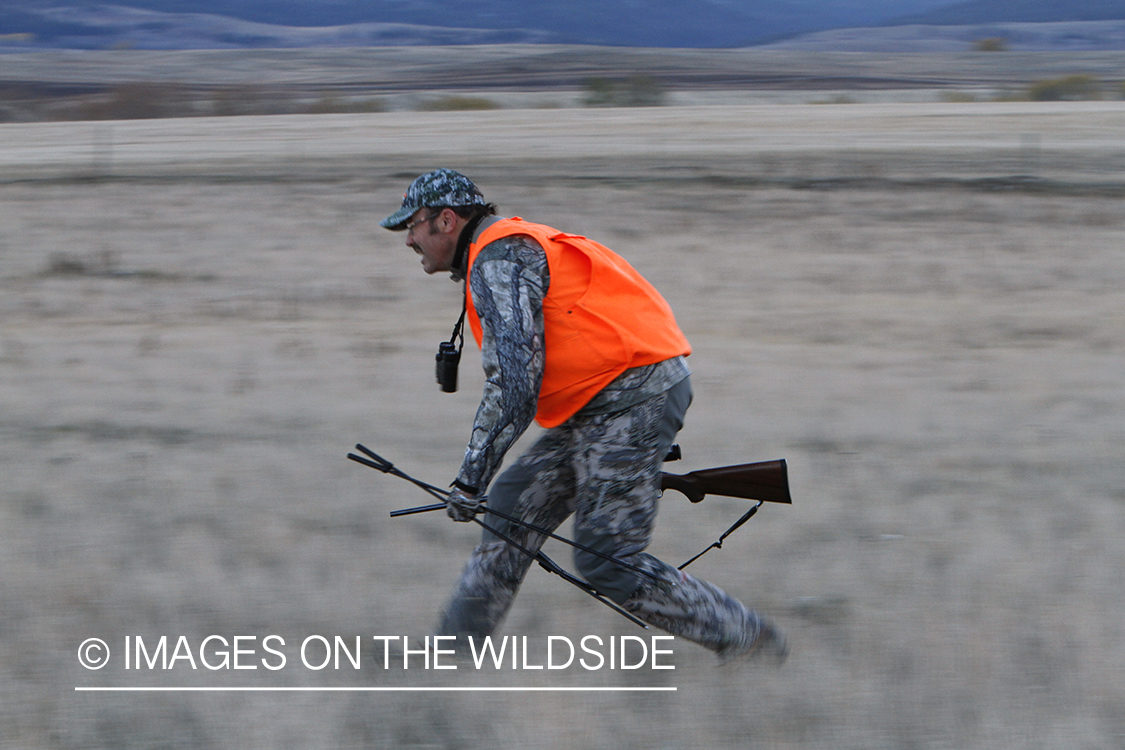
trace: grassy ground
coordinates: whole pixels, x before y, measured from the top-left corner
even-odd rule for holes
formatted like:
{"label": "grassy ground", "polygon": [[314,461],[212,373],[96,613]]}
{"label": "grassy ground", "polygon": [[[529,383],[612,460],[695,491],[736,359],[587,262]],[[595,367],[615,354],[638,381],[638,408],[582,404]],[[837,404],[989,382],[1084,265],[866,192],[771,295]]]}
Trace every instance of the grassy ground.
{"label": "grassy ground", "polygon": [[[1078,104],[844,105],[547,112],[434,113],[0,126],[5,181],[0,187],[0,556],[0,714],[5,748],[530,747],[1119,748],[1125,745],[1125,605],[1119,575],[1125,564],[1125,473],[1122,468],[1125,350],[1121,103]],[[419,273],[413,253],[377,226],[415,173],[441,164],[466,170],[505,211],[599,238],[625,255],[666,293],[692,343],[696,398],[680,440],[687,458],[675,471],[786,456],[796,504],[770,507],[692,569],[774,617],[790,636],[794,655],[781,671],[715,666],[708,652],[678,641],[670,670],[382,670],[370,635],[425,636],[476,536],[438,516],[388,519],[387,510],[426,502],[426,496],[343,458],[358,440],[437,484],[454,476],[481,386],[476,355],[466,352],[459,394],[437,393],[431,357],[459,313],[457,287]],[[564,583],[533,569],[502,634],[536,638],[633,635],[642,632]],[[265,635],[285,637],[286,668],[124,670],[125,637],[184,639],[196,651],[206,636],[257,636],[249,664],[261,665]],[[675,693],[75,693],[75,686],[676,687]],[[668,496],[652,551],[678,563],[715,539],[747,504],[714,498],[697,507]],[[309,670],[299,664],[299,643],[309,635],[363,637],[364,666]],[[113,652],[108,668],[89,672],[75,662],[80,642],[102,637]]]}
{"label": "grassy ground", "polygon": [[1,55],[0,123],[63,120],[109,120],[159,117],[502,108],[517,109],[582,107],[592,102],[630,104],[662,102],[676,106],[730,104],[1027,99],[1033,90],[1059,98],[1121,100],[1125,51],[973,52],[967,43],[963,52],[920,53],[906,53],[870,53],[762,48],[719,50],[614,48],[555,45],[517,45],[258,50],[112,50],[12,52]]}

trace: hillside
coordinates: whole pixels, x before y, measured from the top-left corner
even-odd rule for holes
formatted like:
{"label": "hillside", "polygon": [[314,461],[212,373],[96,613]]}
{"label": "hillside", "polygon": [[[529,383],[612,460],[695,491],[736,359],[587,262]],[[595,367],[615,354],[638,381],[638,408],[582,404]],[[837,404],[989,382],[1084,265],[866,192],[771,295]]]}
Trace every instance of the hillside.
{"label": "hillside", "polygon": [[837,29],[799,35],[765,45],[763,49],[880,53],[954,53],[974,50],[985,40],[991,40],[1008,51],[1030,52],[1049,51],[1060,52],[1125,50],[1125,21],[1072,21],[1053,23],[978,23],[951,25],[923,24]]}
{"label": "hillside", "polygon": [[966,25],[1005,22],[1036,23],[1049,23],[1079,21],[1125,20],[1125,0],[1079,0],[1063,3],[1046,0],[972,0],[897,19],[894,23],[909,24]]}
{"label": "hillside", "polygon": [[0,7],[0,47],[94,49],[119,48],[160,49],[415,45],[541,42],[619,46],[716,48],[746,46],[797,33],[856,25],[878,25],[905,14],[925,13],[948,4],[946,0],[822,0],[813,6],[802,0],[756,1],[731,3],[708,0],[576,0],[563,4],[541,0],[493,0],[486,4],[460,0],[384,0],[378,3],[343,0],[322,3],[300,0],[218,2],[214,0],[123,0],[110,4],[80,0],[11,0]]}

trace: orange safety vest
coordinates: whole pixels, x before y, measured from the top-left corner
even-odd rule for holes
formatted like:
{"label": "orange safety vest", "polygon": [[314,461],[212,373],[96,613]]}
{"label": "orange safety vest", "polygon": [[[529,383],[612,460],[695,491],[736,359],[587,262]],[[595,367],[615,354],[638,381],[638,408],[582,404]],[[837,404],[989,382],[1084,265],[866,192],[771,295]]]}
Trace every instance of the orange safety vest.
{"label": "orange safety vest", "polygon": [[[536,418],[544,428],[560,425],[587,404],[602,389],[629,368],[653,364],[691,352],[690,345],[676,323],[671,308],[658,291],[621,257],[603,245],[581,236],[563,233],[544,225],[526,222],[518,218],[503,219],[486,228],[469,248],[468,264],[469,274],[481,248],[496,240],[511,235],[526,235],[535,239],[545,250],[550,274],[549,288],[543,303],[545,364]],[[482,342],[482,326],[469,293],[467,301],[468,320],[479,347]]]}

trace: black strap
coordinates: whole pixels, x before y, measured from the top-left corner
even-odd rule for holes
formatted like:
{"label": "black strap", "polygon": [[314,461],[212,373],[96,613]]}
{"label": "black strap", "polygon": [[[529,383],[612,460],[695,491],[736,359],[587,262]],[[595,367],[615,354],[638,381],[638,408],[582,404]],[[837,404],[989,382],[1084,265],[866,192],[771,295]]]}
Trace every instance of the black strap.
{"label": "black strap", "polygon": [[[459,237],[458,242],[452,262],[452,267],[454,273],[461,274],[462,266],[466,261],[466,256],[468,248],[477,229],[487,215],[482,213],[472,218],[466,225]],[[467,277],[467,267],[464,274],[460,278]]]}
{"label": "black strap", "polygon": [[687,561],[676,568],[681,571],[693,562],[704,555],[712,549],[722,549],[722,545],[726,538],[754,516],[763,503],[763,501],[759,501],[756,505],[752,507],[724,533],[720,537],[717,541]]}
{"label": "black strap", "polygon": [[457,322],[454,327],[449,340],[452,343],[457,342],[457,351],[459,355],[463,348],[464,342],[463,326],[467,311],[467,296],[463,295],[463,304],[461,313]]}
{"label": "black strap", "polygon": [[[452,268],[455,274],[460,274],[462,265],[465,261],[465,255],[477,228],[486,217],[484,213],[472,218],[466,225],[460,235],[452,264]],[[459,355],[463,349],[464,341],[463,326],[467,311],[467,302],[468,290],[466,282],[463,292],[463,304],[461,313],[450,337],[450,343],[457,343],[457,351]],[[467,275],[467,267],[466,272],[462,278]]]}

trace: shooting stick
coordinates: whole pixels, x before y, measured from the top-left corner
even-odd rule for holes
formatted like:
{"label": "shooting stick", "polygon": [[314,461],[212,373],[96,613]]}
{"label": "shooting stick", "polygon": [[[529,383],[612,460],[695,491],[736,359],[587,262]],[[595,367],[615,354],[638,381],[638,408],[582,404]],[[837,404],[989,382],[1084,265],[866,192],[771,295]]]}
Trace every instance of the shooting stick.
{"label": "shooting stick", "polygon": [[[549,530],[488,507],[482,504],[481,511],[498,517],[502,519],[601,558],[637,573],[659,581],[659,577],[652,573],[609,554],[601,552],[577,542],[553,533]],[[354,454],[348,454],[348,458],[362,464],[404,479],[420,487],[432,495],[439,497],[446,497],[450,492],[416,479],[404,473],[388,461],[358,443],[356,448],[372,458],[368,460]],[[442,503],[391,511],[390,516],[396,517],[446,508],[446,504]],[[491,532],[502,538],[507,538],[490,527],[486,527]]]}
{"label": "shooting stick", "polygon": [[[649,628],[644,622],[598,592],[593,586],[569,573],[541,551],[533,552],[501,532],[484,524],[480,519],[474,516],[472,521],[538,562],[543,569],[560,577],[579,588],[642,628]],[[617,558],[555,534],[538,526],[482,505],[480,510],[607,560],[632,571],[659,580],[656,575]],[[358,443],[355,448],[365,454],[367,458],[351,453],[346,456],[352,460],[379,471],[396,476],[414,484],[433,496],[443,498],[450,492],[419,480],[398,469],[390,462]],[[394,517],[442,509],[446,507],[445,502],[393,511],[389,514]]]}

